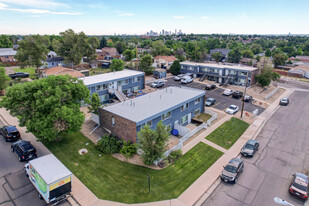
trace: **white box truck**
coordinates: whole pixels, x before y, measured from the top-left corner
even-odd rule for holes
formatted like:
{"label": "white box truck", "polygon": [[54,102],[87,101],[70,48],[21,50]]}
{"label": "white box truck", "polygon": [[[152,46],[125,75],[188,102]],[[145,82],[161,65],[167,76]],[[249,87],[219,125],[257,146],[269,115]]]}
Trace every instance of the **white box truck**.
{"label": "white box truck", "polygon": [[47,204],[52,203],[56,203],[60,201],[65,199],[70,196],[72,183],[72,173],[52,154],[51,154],[29,161],[24,167],[26,174],[29,178],[32,183],[35,187],[37,189],[39,198],[43,198]]}

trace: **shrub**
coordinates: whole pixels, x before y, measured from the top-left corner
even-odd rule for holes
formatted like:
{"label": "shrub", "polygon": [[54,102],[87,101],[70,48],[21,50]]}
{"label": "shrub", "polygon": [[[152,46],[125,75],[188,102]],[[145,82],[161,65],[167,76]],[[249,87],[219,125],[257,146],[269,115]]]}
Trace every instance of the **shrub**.
{"label": "shrub", "polygon": [[182,152],[179,148],[179,150],[172,151],[168,157],[168,159],[169,163],[173,162],[178,159],[178,158],[182,156]]}
{"label": "shrub", "polygon": [[118,153],[120,150],[121,143],[116,137],[107,135],[104,135],[101,140],[99,140],[96,146],[97,146],[98,150],[99,150],[105,154],[109,154]]}
{"label": "shrub", "polygon": [[128,141],[124,142],[124,143],[120,151],[121,154],[127,158],[132,158],[134,154],[138,153],[137,152],[137,149],[135,145],[135,143],[134,145],[131,141]]}

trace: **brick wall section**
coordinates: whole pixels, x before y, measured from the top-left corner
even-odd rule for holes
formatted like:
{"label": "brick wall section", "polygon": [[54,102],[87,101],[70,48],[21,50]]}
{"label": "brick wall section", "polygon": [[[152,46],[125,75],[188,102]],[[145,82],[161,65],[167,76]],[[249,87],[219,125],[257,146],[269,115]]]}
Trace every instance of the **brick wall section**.
{"label": "brick wall section", "polygon": [[251,72],[251,78],[250,76],[251,80],[250,85],[252,85],[256,84],[256,81],[255,76],[259,74],[259,69],[257,70],[255,70]]}
{"label": "brick wall section", "polygon": [[[100,125],[102,126],[108,130],[110,130],[112,135],[116,136],[117,137],[126,141],[130,140],[135,143],[137,134],[136,131],[136,123],[124,118],[114,114],[101,108],[99,109]],[[112,117],[114,117],[115,122],[115,126],[113,128],[112,123]]]}
{"label": "brick wall section", "polygon": [[279,70],[274,70],[275,72],[280,74],[281,75],[287,76],[298,77],[300,78],[304,76],[302,74],[292,73],[291,73],[287,71]]}

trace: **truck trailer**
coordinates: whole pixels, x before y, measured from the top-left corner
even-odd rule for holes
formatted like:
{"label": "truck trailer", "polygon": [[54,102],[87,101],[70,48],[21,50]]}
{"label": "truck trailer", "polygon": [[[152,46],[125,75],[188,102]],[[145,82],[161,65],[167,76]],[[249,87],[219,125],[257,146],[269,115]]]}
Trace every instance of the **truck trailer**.
{"label": "truck trailer", "polygon": [[28,177],[38,192],[38,197],[45,200],[47,204],[52,203],[56,203],[68,198],[70,196],[72,184],[72,173],[52,154],[51,154],[32,160],[24,166],[25,172]]}

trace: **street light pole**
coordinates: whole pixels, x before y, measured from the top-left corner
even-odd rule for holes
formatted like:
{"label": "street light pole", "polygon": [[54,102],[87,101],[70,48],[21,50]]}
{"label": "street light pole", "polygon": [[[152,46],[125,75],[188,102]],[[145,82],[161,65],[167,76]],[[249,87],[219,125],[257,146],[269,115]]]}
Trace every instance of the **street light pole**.
{"label": "street light pole", "polygon": [[244,103],[244,99],[246,95],[247,84],[248,84],[249,71],[247,72],[246,81],[244,95],[242,101],[241,116],[242,119],[243,117]]}

